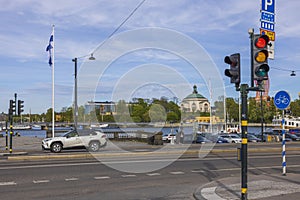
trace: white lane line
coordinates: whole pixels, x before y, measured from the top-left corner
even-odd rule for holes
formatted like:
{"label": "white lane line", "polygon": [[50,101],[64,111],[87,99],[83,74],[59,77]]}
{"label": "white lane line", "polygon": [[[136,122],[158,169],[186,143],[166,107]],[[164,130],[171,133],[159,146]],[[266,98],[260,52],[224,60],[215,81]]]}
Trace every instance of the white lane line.
{"label": "white lane line", "polygon": [[79,178],[66,178],[65,181],[75,181],[79,180]]}
{"label": "white lane line", "polygon": [[205,198],[203,199],[212,200],[226,200],[222,198],[215,193],[215,191],[217,187],[211,187],[209,188],[203,188],[201,191],[201,195]]}
{"label": "white lane line", "polygon": [[9,182],[0,182],[0,186],[4,186],[17,185],[17,183],[13,181]]}
{"label": "white lane line", "polygon": [[146,175],[150,176],[160,176],[162,174],[158,173],[150,173]]}
{"label": "white lane line", "polygon": [[110,179],[110,177],[108,176],[102,176],[98,177],[94,177],[95,180],[101,180],[106,179]]}
{"label": "white lane line", "polygon": [[195,173],[204,173],[206,171],[202,170],[193,170],[190,172]]}
{"label": "white lane line", "polygon": [[51,181],[49,180],[34,180],[33,182],[34,184],[47,183]]}
{"label": "white lane line", "polygon": [[185,173],[181,171],[173,171],[175,172],[170,172],[170,174],[175,175],[180,175]]}
{"label": "white lane line", "polygon": [[129,174],[127,175],[122,175],[123,178],[130,178],[135,177],[137,176],[133,174]]}

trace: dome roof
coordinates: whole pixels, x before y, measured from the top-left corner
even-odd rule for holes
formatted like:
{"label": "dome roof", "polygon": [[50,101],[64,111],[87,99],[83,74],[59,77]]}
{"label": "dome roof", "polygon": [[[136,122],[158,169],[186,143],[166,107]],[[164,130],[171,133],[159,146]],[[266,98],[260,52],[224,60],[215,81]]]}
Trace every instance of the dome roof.
{"label": "dome roof", "polygon": [[198,98],[199,99],[206,99],[203,95],[199,94],[197,90],[197,86],[195,84],[193,87],[193,93],[189,95],[185,98],[184,99]]}

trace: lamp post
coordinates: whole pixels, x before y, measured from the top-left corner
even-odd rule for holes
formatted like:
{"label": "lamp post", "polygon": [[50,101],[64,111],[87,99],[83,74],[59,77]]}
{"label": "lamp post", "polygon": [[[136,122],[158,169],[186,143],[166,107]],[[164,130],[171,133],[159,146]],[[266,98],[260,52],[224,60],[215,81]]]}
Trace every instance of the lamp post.
{"label": "lamp post", "polygon": [[[83,56],[78,58],[76,57],[73,59],[72,60],[74,63],[74,113],[73,111],[74,119],[74,128],[77,129],[78,121],[78,107],[77,98],[78,100],[77,91],[77,64],[78,59],[83,58],[88,56]],[[95,60],[95,58],[92,53],[89,58],[89,60]]]}

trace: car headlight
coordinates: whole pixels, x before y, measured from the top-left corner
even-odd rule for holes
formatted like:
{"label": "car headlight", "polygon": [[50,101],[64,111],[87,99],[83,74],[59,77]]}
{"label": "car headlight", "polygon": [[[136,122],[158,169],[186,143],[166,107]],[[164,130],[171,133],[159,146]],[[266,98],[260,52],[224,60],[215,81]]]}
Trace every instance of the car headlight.
{"label": "car headlight", "polygon": [[53,139],[51,138],[47,138],[43,140],[45,143],[51,141]]}

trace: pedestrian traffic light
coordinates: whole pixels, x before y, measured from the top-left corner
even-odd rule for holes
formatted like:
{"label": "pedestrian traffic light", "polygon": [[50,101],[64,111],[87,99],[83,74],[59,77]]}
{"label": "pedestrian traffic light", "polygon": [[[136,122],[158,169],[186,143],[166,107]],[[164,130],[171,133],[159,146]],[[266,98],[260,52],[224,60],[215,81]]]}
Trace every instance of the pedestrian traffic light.
{"label": "pedestrian traffic light", "polygon": [[9,109],[9,115],[12,116],[16,111],[16,102],[12,100],[10,100]]}
{"label": "pedestrian traffic light", "polygon": [[18,100],[18,115],[19,117],[24,110],[22,108],[24,107],[23,103],[25,102],[21,100]]}
{"label": "pedestrian traffic light", "polygon": [[230,69],[226,69],[225,71],[225,75],[231,78],[231,83],[235,83],[236,87],[238,87],[240,83],[240,54],[238,53],[236,53],[225,57],[224,60],[225,63],[230,65]]}
{"label": "pedestrian traffic light", "polygon": [[253,42],[251,50],[252,50],[252,83],[255,79],[259,85],[263,80],[268,80],[268,73],[269,69],[268,60],[268,47],[269,37],[266,35],[255,34],[257,35],[253,35]]}

